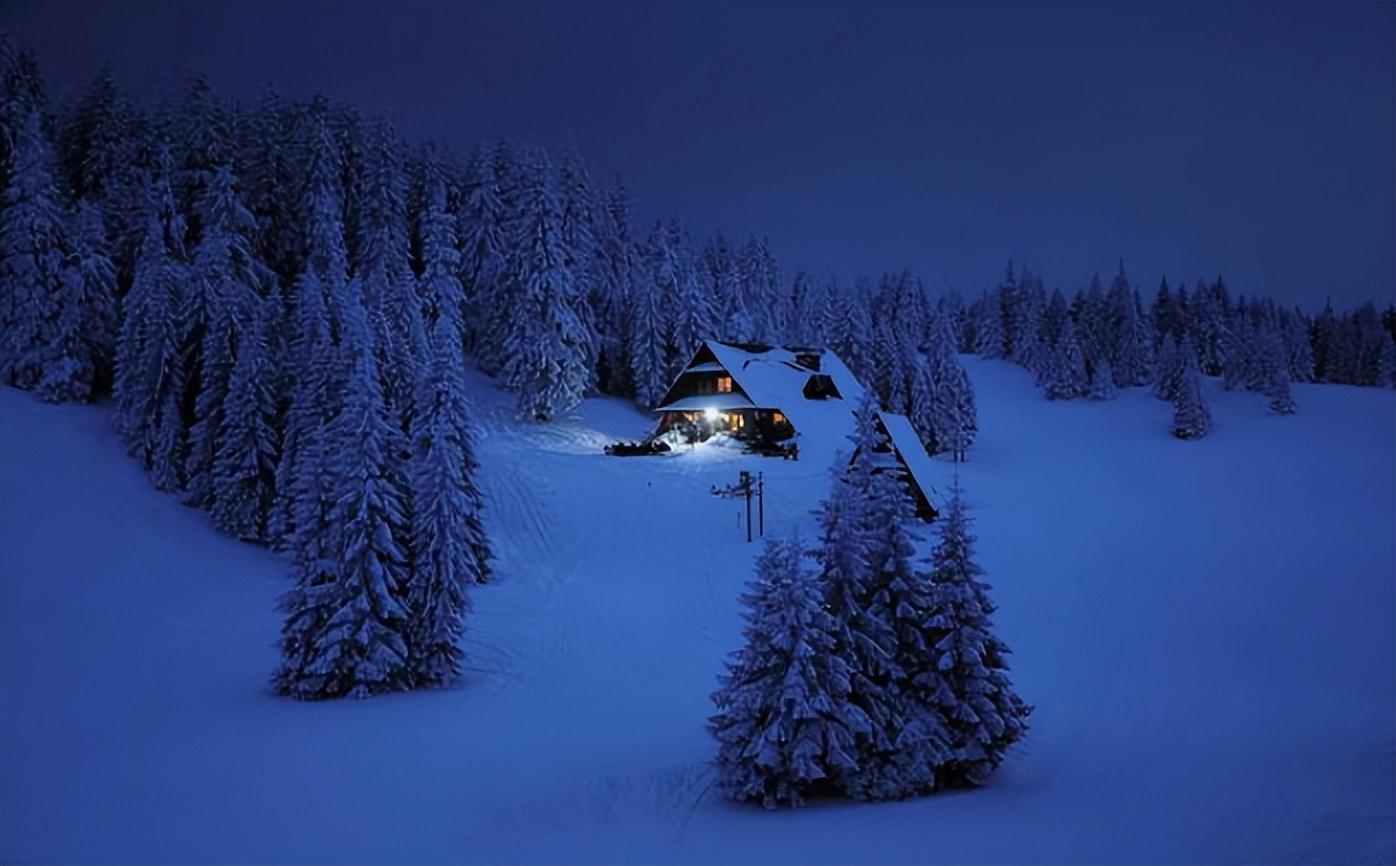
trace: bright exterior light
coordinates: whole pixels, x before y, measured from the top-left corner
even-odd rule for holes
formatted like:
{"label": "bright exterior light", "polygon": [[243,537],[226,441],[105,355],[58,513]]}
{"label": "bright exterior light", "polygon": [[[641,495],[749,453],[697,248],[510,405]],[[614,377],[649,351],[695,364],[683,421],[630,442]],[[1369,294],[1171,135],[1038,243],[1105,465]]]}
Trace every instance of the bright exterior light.
{"label": "bright exterior light", "polygon": [[709,407],[704,410],[704,416],[707,421],[714,422],[718,419],[720,413],[717,408]]}

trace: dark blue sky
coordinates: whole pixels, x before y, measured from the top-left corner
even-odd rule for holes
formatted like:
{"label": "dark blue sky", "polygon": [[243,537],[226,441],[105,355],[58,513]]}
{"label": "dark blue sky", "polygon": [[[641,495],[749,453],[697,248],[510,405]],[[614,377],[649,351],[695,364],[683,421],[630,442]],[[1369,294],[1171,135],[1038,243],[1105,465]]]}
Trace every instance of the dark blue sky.
{"label": "dark blue sky", "polygon": [[0,25],[37,52],[54,97],[71,97],[105,63],[138,96],[176,90],[187,74],[200,69],[227,95],[251,99],[267,80],[294,97],[321,91],[393,117],[407,134],[462,145],[503,134],[556,146],[575,141],[599,178],[621,172],[647,216],[676,211],[699,233],[768,234],[787,274],[797,267],[841,278],[908,266],[934,287],[977,292],[999,278],[1006,257],[1025,258],[1049,284],[1071,292],[1124,256],[1131,275],[1151,293],[1159,279],[1224,274],[1235,291],[1268,293],[1303,305],[1391,300],[1396,288],[1396,4],[1069,4],[715,5],[251,3],[33,3],[5,0]]}

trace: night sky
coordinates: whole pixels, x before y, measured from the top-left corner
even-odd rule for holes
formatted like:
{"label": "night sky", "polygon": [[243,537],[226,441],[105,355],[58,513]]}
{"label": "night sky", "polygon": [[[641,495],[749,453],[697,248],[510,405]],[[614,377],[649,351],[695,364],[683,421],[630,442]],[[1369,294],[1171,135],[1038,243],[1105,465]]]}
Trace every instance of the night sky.
{"label": "night sky", "polygon": [[1025,259],[1051,286],[1072,292],[1123,257],[1134,281],[1151,294],[1162,275],[1192,281],[1222,272],[1235,293],[1265,293],[1306,306],[1392,300],[1396,270],[1396,4],[1191,4],[597,5],[277,3],[79,4],[4,1],[0,26],[37,53],[53,98],[75,97],[104,63],[142,100],[178,91],[188,74],[202,70],[224,94],[250,101],[268,80],[295,98],[319,91],[393,117],[405,133],[462,147],[503,134],[556,147],[576,143],[599,180],[621,173],[647,217],[677,212],[700,238],[721,227],[731,236],[767,234],[787,276],[797,268],[844,279],[908,266],[934,288],[976,293],[997,281],[1007,257]]}

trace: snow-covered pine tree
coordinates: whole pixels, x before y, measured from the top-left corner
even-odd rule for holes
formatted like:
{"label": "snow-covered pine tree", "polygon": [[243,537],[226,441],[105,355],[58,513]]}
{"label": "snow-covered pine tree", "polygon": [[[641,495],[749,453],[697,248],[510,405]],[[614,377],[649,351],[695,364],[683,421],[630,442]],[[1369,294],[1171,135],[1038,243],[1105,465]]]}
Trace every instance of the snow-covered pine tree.
{"label": "snow-covered pine tree", "polygon": [[1149,322],[1140,312],[1136,293],[1128,292],[1119,303],[1118,335],[1112,360],[1116,385],[1122,388],[1149,384],[1155,376],[1153,345],[1154,341]]}
{"label": "snow-covered pine tree", "polygon": [[476,465],[469,426],[470,407],[463,390],[464,357],[457,328],[449,315],[437,318],[432,335],[432,357],[417,401],[419,409],[412,432],[411,495],[412,571],[408,594],[410,615],[409,642],[412,673],[415,684],[435,687],[449,684],[459,676],[462,654],[459,643],[468,606],[467,587],[486,578],[488,549],[481,521],[481,494],[475,482]]}
{"label": "snow-covered pine tree", "polygon": [[124,94],[120,92],[109,70],[102,69],[62,125],[58,142],[69,191],[73,198],[102,206],[113,183],[122,170],[121,162],[133,119],[132,110]]}
{"label": "snow-covered pine tree", "polygon": [[1277,316],[1271,311],[1260,312],[1257,323],[1251,332],[1250,364],[1246,384],[1248,389],[1271,397],[1281,390],[1276,381],[1283,379],[1286,384],[1285,391],[1289,380],[1289,359]]}
{"label": "snow-covered pine tree", "polygon": [[[475,229],[462,228],[466,254],[464,264],[468,270],[479,263],[480,268],[473,281],[466,281],[467,294],[476,327],[474,351],[477,364],[486,374],[497,375],[502,371],[507,357],[506,345],[510,331],[520,312],[522,286],[518,279],[519,258],[524,252],[523,234],[528,228],[529,218],[524,211],[524,180],[531,170],[517,159],[510,144],[500,139],[490,154],[487,177],[481,183],[489,182],[489,190],[478,188],[479,200],[473,196],[467,203],[467,213],[482,220]],[[491,225],[497,225],[497,235],[488,241],[483,233]],[[493,242],[499,245],[491,251]]]}
{"label": "snow-covered pine tree", "polygon": [[52,402],[87,401],[110,379],[117,316],[114,295],[115,271],[106,253],[102,216],[95,206],[80,201],[68,215],[64,232],[65,253],[60,294],[49,299],[51,306],[44,316],[51,329],[41,360],[42,376],[36,389],[41,399]]}
{"label": "snow-covered pine tree", "polygon": [[1179,347],[1183,360],[1183,375],[1173,397],[1174,413],[1172,431],[1178,439],[1196,439],[1204,437],[1211,430],[1211,417],[1202,394],[1196,355],[1190,342],[1186,341]]}
{"label": "snow-covered pine tree", "polygon": [[5,114],[17,113],[15,126],[5,129],[4,137],[10,139],[9,180],[0,197],[0,331],[0,382],[32,390],[44,375],[43,362],[65,290],[64,216],[56,183],[56,160],[42,128],[41,104],[35,103],[26,107],[9,107]]}
{"label": "snow-covered pine tree", "polygon": [[961,489],[956,481],[943,514],[935,525],[938,542],[931,556],[930,591],[931,615],[925,620],[933,663],[923,668],[916,683],[929,694],[929,702],[947,728],[950,754],[935,767],[938,787],[983,784],[1001,762],[1007,750],[1024,736],[1031,708],[1016,694],[1008,675],[1008,647],[994,635],[991,616],[995,609],[989,597],[990,587],[981,579],[983,571],[973,558],[974,540]]}
{"label": "snow-covered pine tree", "polygon": [[603,305],[599,312],[598,335],[598,386],[603,392],[622,396],[634,396],[635,388],[629,354],[635,272],[635,248],[630,221],[631,203],[628,191],[618,182],[607,192],[606,205],[599,220],[600,281],[603,287]]}
{"label": "snow-covered pine tree", "polygon": [[750,308],[738,266],[737,257],[726,238],[721,233],[705,247],[702,268],[705,283],[716,302],[716,313],[721,339],[737,341],[752,341],[756,339],[757,325],[754,312]]}
{"label": "snow-covered pine tree", "polygon": [[782,332],[782,340],[789,345],[806,346],[815,344],[817,327],[816,318],[814,312],[819,293],[813,278],[807,272],[797,271],[794,275],[789,290],[782,302],[784,325]]}
{"label": "snow-covered pine tree", "polygon": [[206,79],[196,75],[188,83],[184,101],[174,123],[174,144],[175,168],[172,183],[180,211],[188,215],[189,244],[194,247],[200,242],[204,229],[202,200],[216,173],[224,168],[231,170],[235,155],[230,111],[217,96]]}
{"label": "snow-covered pine tree", "polygon": [[[1158,374],[1153,385],[1153,392],[1158,398],[1171,402],[1181,384],[1185,370],[1185,356],[1178,337],[1170,334],[1163,342],[1157,358]],[[1188,337],[1184,336],[1182,341],[1189,341]]]}
{"label": "snow-covered pine tree", "polygon": [[671,311],[673,353],[671,357],[666,377],[671,380],[676,377],[697,350],[702,341],[713,337],[716,331],[715,315],[710,298],[698,278],[690,243],[678,220],[672,218],[667,227],[668,242],[665,248],[672,259],[666,270],[672,274],[673,288]]}
{"label": "snow-covered pine tree", "polygon": [[1293,398],[1287,373],[1277,371],[1273,372],[1271,382],[1266,392],[1269,399],[1268,406],[1271,411],[1277,414],[1293,414],[1296,410],[1296,405]]}
{"label": "snow-covered pine tree", "polygon": [[[367,305],[368,323],[374,338],[378,366],[384,382],[384,398],[400,432],[404,433],[410,423],[416,372],[428,354],[426,328],[410,262],[409,237],[406,214],[406,181],[399,144],[391,127],[384,122],[374,122],[364,134],[363,170],[346,192],[357,205],[353,234],[355,254],[350,259],[353,276]],[[401,449],[395,442],[386,446],[395,457]]]}
{"label": "snow-covered pine tree", "polygon": [[717,761],[718,785],[727,796],[738,801],[757,802],[768,808],[803,805],[809,797],[832,791],[837,781],[857,774],[857,739],[869,735],[869,719],[851,699],[851,671],[847,657],[840,652],[834,617],[824,609],[821,588],[803,564],[804,553],[798,541],[769,541],[757,564],[757,574],[742,599],[745,604],[745,647],[731,654],[717,692],[712,697],[718,711],[709,721],[709,729],[719,744]]}
{"label": "snow-covered pine tree", "polygon": [[628,353],[636,400],[642,407],[651,408],[662,398],[669,385],[669,335],[668,308],[663,292],[673,284],[667,281],[665,263],[671,261],[662,224],[656,223],[645,246],[645,271],[633,284],[632,314]]}
{"label": "snow-covered pine tree", "polygon": [[908,411],[908,396],[905,386],[909,380],[907,363],[913,356],[913,351],[902,343],[899,330],[893,326],[890,314],[884,312],[874,316],[871,344],[872,374],[871,381],[872,389],[884,407],[893,412],[905,415]]}
{"label": "snow-covered pine tree", "polygon": [[1041,336],[1041,323],[1045,300],[1040,280],[1030,283],[1025,280],[1020,282],[1015,292],[1016,304],[1014,315],[1010,320],[1012,353],[1011,360],[1030,371],[1036,372],[1044,358]]}
{"label": "snow-covered pine tree", "polygon": [[1301,382],[1314,382],[1314,358],[1313,349],[1308,336],[1307,320],[1298,309],[1290,311],[1284,310],[1280,312],[1282,331],[1291,380]]}
{"label": "snow-covered pine tree", "polygon": [[115,385],[116,425],[130,453],[151,471],[158,489],[178,489],[182,483],[183,451],[185,432],[180,403],[184,393],[184,375],[179,363],[179,315],[189,270],[184,261],[184,222],[176,208],[170,182],[170,161],[167,147],[160,150],[157,173],[148,183],[145,230],[131,288],[123,300],[122,332],[118,340]]}
{"label": "snow-covered pine tree", "polygon": [[871,531],[873,497],[879,486],[876,476],[883,471],[876,401],[871,392],[865,392],[856,414],[855,433],[849,438],[854,447],[852,462],[845,468],[835,464],[833,486],[820,511],[821,540],[815,556],[820,566],[825,595],[824,606],[832,618],[836,652],[848,660],[850,671],[850,699],[868,717],[869,727],[856,738],[855,768],[836,779],[839,789],[855,797],[868,798],[880,795],[880,778],[874,773],[865,774],[862,768],[874,766],[895,748],[899,700],[895,688],[899,674],[895,664],[896,637],[884,612],[875,607],[877,553]]}
{"label": "snow-covered pine tree", "polygon": [[[912,503],[897,466],[888,464],[869,476],[865,496],[871,577],[869,609],[873,617],[888,624],[891,634],[891,661],[882,684],[896,709],[884,719],[886,748],[862,754],[862,764],[857,775],[859,795],[874,799],[899,799],[933,791],[937,785],[936,768],[951,757],[949,732],[932,700],[936,690],[936,659],[925,627],[932,612],[929,576],[918,572],[911,563],[917,546],[907,527],[913,516]],[[870,448],[886,447],[877,437],[865,441]]]}
{"label": "snow-covered pine tree", "polygon": [[1088,399],[1097,401],[1114,399],[1118,394],[1109,360],[1102,357],[1091,368],[1087,392]]}
{"label": "snow-covered pine tree", "polygon": [[517,393],[519,417],[531,420],[547,421],[576,407],[591,384],[592,371],[588,361],[592,337],[578,308],[583,300],[567,262],[560,235],[560,216],[556,195],[540,153],[524,171],[521,207],[524,215],[520,225],[517,278],[522,292],[508,335],[503,376],[507,386]]}
{"label": "snow-covered pine tree", "polygon": [[1087,290],[1078,292],[1071,305],[1072,317],[1085,360],[1093,371],[1101,358],[1108,359],[1109,351],[1105,342],[1104,331],[1104,293],[1098,274],[1094,274]]}
{"label": "snow-covered pine tree", "polygon": [[[735,274],[741,299],[739,308],[749,316],[750,332],[743,334],[733,334],[734,339],[779,344],[783,322],[778,309],[779,268],[765,238],[759,239],[753,236],[747,242],[736,257]],[[729,323],[729,326],[740,327],[742,323]]]}
{"label": "snow-covered pine tree", "polygon": [[273,376],[270,342],[282,314],[279,298],[272,297],[258,302],[255,318],[251,326],[238,331],[236,339],[236,358],[228,385],[226,401],[218,415],[220,423],[214,460],[211,473],[210,513],[213,523],[225,533],[244,540],[261,541],[266,540],[266,522],[276,496],[275,481],[278,455],[277,404],[272,386]]}
{"label": "snow-covered pine tree", "polygon": [[1257,344],[1252,335],[1253,325],[1247,315],[1243,313],[1234,317],[1222,332],[1220,338],[1222,357],[1221,373],[1224,387],[1228,391],[1243,387],[1255,381],[1254,373],[1255,363],[1254,350]]}
{"label": "snow-covered pine tree", "polygon": [[1181,315],[1176,301],[1165,276],[1157,292],[1150,311],[1150,318],[1152,322],[1155,341],[1154,347],[1156,354],[1169,339],[1182,333]]}
{"label": "snow-covered pine tree", "polygon": [[1004,358],[1005,331],[1002,306],[997,293],[987,292],[982,296],[978,306],[979,313],[976,328],[975,351],[981,356],[987,358]]}
{"label": "snow-covered pine tree", "polygon": [[283,599],[282,664],[273,682],[280,693],[302,699],[361,697],[409,686],[411,679],[408,656],[405,554],[397,543],[393,529],[405,521],[404,507],[393,474],[393,459],[384,449],[395,436],[385,402],[366,311],[359,298],[347,297],[341,307],[344,361],[349,365],[342,408],[327,435],[335,456],[330,475],[332,511],[324,529],[325,557],[300,564],[298,586]]}
{"label": "snow-covered pine tree", "polygon": [[263,291],[274,279],[271,271],[255,255],[256,225],[253,217],[243,204],[230,165],[218,167],[203,181],[198,206],[202,233],[194,255],[181,313],[181,365],[195,393],[192,402],[194,408],[185,467],[188,502],[207,508],[214,486],[212,474],[237,345],[244,331],[250,330]]}
{"label": "snow-covered pine tree", "polygon": [[867,381],[871,335],[870,304],[860,285],[856,285],[846,293],[838,291],[831,293],[829,302],[830,310],[825,328],[826,339],[829,346],[860,380]]}
{"label": "snow-covered pine tree", "polygon": [[[319,559],[322,542],[321,528],[329,506],[326,484],[329,458],[325,437],[327,424],[333,413],[332,391],[336,390],[338,371],[324,286],[310,262],[296,284],[296,304],[290,327],[292,332],[284,359],[285,365],[294,370],[281,436],[281,449],[277,465],[275,483],[276,496],[267,527],[267,537],[274,549],[291,550],[298,559]],[[339,291],[345,291],[341,281]]]}
{"label": "snow-covered pine tree", "polygon": [[1201,373],[1210,376],[1221,375],[1226,358],[1227,331],[1224,308],[1216,293],[1216,287],[1209,287],[1199,281],[1194,292],[1194,301],[1190,325],[1192,341],[1197,351]]}
{"label": "snow-covered pine tree", "polygon": [[1069,318],[1065,315],[1063,302],[1063,311],[1055,343],[1049,351],[1042,369],[1042,384],[1047,400],[1069,400],[1085,395],[1088,384],[1083,356],[1075,334],[1075,329]]}
{"label": "snow-covered pine tree", "polygon": [[567,269],[573,276],[579,301],[574,307],[582,322],[583,330],[592,336],[584,345],[587,354],[586,363],[590,374],[588,391],[594,386],[600,349],[599,341],[596,337],[598,312],[602,308],[604,288],[600,272],[600,256],[597,233],[598,205],[587,170],[579,154],[572,147],[562,160],[558,173],[557,188],[560,212],[560,234]]}
{"label": "snow-covered pine tree", "polygon": [[936,385],[933,404],[937,435],[936,439],[937,453],[948,453],[955,462],[966,460],[966,452],[973,443],[977,430],[977,406],[972,385],[962,365],[956,364]]}
{"label": "snow-covered pine tree", "polygon": [[339,403],[338,387],[341,371],[333,339],[342,324],[333,320],[328,299],[346,296],[347,257],[342,219],[341,162],[322,106],[306,118],[307,185],[301,210],[306,216],[307,246],[304,269],[296,282],[287,363],[293,371],[276,480],[277,499],[268,525],[268,535],[274,547],[291,550],[300,562],[321,559],[325,540],[322,528],[329,511],[326,427]]}
{"label": "snow-covered pine tree", "polygon": [[1056,346],[1065,324],[1070,320],[1068,306],[1060,289],[1054,290],[1043,313],[1039,332],[1043,345],[1044,353],[1050,357],[1050,351]]}
{"label": "snow-covered pine tree", "polygon": [[300,197],[290,193],[297,188],[305,165],[296,160],[297,114],[293,107],[284,102],[273,89],[267,88],[262,94],[255,110],[245,117],[239,128],[243,133],[237,166],[244,202],[254,217],[257,233],[255,249],[259,258],[274,270],[280,285],[289,288],[304,267]]}
{"label": "snow-covered pine tree", "polygon": [[[930,321],[924,363],[918,358],[909,359],[909,364],[925,363],[925,382],[919,385],[913,380],[914,390],[928,389],[930,398],[929,421],[923,419],[920,427],[913,423],[930,453],[949,452],[956,461],[962,460],[977,431],[977,410],[972,387],[959,356],[959,342],[954,333],[952,315],[942,307]],[[913,414],[918,411],[917,401],[925,397],[917,393],[910,403]]]}
{"label": "snow-covered pine tree", "polygon": [[930,453],[936,453],[940,436],[939,424],[941,420],[937,415],[936,394],[937,383],[932,379],[927,358],[915,352],[909,360],[906,415],[924,446]]}
{"label": "snow-covered pine tree", "polygon": [[1290,386],[1290,375],[1289,358],[1278,322],[1272,320],[1263,333],[1259,375],[1265,379],[1262,391],[1269,399],[1269,410],[1277,414],[1293,414],[1296,409]]}
{"label": "snow-covered pine tree", "polygon": [[443,317],[456,329],[458,338],[465,346],[467,327],[465,320],[465,297],[460,278],[461,266],[456,234],[456,221],[447,210],[447,185],[438,172],[430,172],[426,178],[423,193],[423,207],[418,226],[420,256],[422,264],[418,293],[433,321],[439,322]]}

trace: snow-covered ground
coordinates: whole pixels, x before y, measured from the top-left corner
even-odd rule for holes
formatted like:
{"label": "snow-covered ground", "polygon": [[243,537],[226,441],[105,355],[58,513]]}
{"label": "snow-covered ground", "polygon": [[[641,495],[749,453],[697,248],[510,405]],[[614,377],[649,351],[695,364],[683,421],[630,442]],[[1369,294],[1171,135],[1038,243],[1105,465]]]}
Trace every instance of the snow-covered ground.
{"label": "snow-covered ground", "polygon": [[726,652],[739,645],[738,595],[757,549],[740,534],[737,503],[707,493],[749,467],[767,475],[767,531],[815,534],[810,511],[827,488],[825,465],[755,458],[717,447],[661,458],[605,458],[602,443],[643,434],[649,421],[620,401],[591,400],[566,424],[522,427],[508,419],[508,400],[477,378],[489,527],[498,553],[495,584],[476,590],[467,638],[471,675],[457,690],[310,705],[273,697],[266,688],[279,622],[272,604],[289,580],[276,555],[217,535],[201,514],[154,490],[115,440],[105,409],[43,406],[19,391],[0,392],[0,861],[72,861],[1295,862],[1393,862],[1396,843],[1396,399],[1390,391],[1297,385],[1298,416],[1268,416],[1263,398],[1206,385],[1218,427],[1209,439],[1185,444],[1166,436],[1169,406],[1137,390],[1109,404],[1047,403],[1011,365],[966,359],[979,396],[982,434],[961,474],[973,507],[1020,693],[1037,706],[1030,734],[986,789],[879,806],[836,802],[780,814],[725,803],[711,788],[708,697]]}

